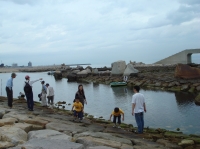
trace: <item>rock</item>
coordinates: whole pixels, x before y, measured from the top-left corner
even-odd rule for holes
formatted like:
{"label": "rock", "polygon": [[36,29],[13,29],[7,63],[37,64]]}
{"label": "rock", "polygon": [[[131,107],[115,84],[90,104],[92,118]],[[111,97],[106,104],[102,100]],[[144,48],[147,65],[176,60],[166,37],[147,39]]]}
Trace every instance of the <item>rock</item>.
{"label": "rock", "polygon": [[32,124],[22,123],[15,123],[15,125],[13,127],[19,128],[23,130],[27,133],[33,129],[33,125]]}
{"label": "rock", "polygon": [[93,72],[88,68],[85,69],[89,75],[90,74]]}
{"label": "rock", "polygon": [[172,82],[168,84],[168,87],[172,87],[175,86],[176,83],[174,82]]}
{"label": "rock", "polygon": [[108,133],[98,132],[99,131],[95,132],[91,132],[89,129],[89,131],[78,134],[77,133],[74,137],[76,138],[85,137],[89,136],[95,138],[100,138],[108,140],[120,142],[124,144],[131,145],[132,145],[132,142],[130,140],[123,138],[114,136]]}
{"label": "rock", "polygon": [[87,70],[83,70],[77,73],[77,77],[87,77],[88,75],[88,74]]}
{"label": "rock", "polygon": [[197,86],[196,89],[198,91],[200,91],[200,86]]}
{"label": "rock", "polygon": [[75,73],[71,73],[67,75],[68,81],[77,81],[77,75]]}
{"label": "rock", "polygon": [[19,128],[12,127],[8,127],[2,126],[4,127],[0,127],[0,132],[1,140],[4,141],[10,142],[15,145],[21,144],[25,142],[26,140],[27,142],[27,133],[23,130]]}
{"label": "rock", "polygon": [[184,134],[181,132],[176,132],[168,131],[164,133],[165,138],[166,137],[175,138],[185,138],[183,139],[188,138],[189,138],[189,136]]}
{"label": "rock", "polygon": [[115,148],[104,146],[97,146],[93,147],[89,147],[88,149],[115,149]]}
{"label": "rock", "polygon": [[187,84],[181,86],[181,91],[184,91],[189,89],[189,85]]}
{"label": "rock", "polygon": [[159,139],[155,142],[162,144],[167,148],[174,149],[182,149],[182,147],[175,144],[171,143],[167,140],[161,139]]}
{"label": "rock", "polygon": [[55,71],[54,74],[55,79],[62,79],[62,75],[61,71]]}
{"label": "rock", "polygon": [[74,123],[64,123],[66,124],[61,123],[51,122],[52,123],[48,123],[46,126],[46,129],[50,129],[55,130],[61,132],[67,132],[65,133],[69,134],[73,132],[75,132],[75,131],[80,133],[85,131],[89,129],[86,127],[78,126],[78,125],[75,127]]}
{"label": "rock", "polygon": [[29,140],[29,141],[22,145],[17,146],[21,148],[18,149],[84,149],[84,146],[81,144],[68,141],[63,139],[64,140],[60,139],[56,139],[42,138],[36,138]]}
{"label": "rock", "polygon": [[15,145],[11,143],[6,141],[4,142],[0,141],[0,149],[4,149],[15,146]]}
{"label": "rock", "polygon": [[0,110],[0,118],[1,120],[4,114],[5,114],[5,110]]}
{"label": "rock", "polygon": [[99,138],[96,138],[89,136],[85,137],[82,137],[78,138],[76,142],[79,143],[83,144],[85,146],[95,146],[100,145],[98,146],[104,145],[102,146],[107,146],[115,148],[120,148],[122,144],[120,142],[108,140],[103,139]]}
{"label": "rock", "polygon": [[50,122],[43,120],[37,118],[31,119],[32,118],[28,118],[23,121],[29,124],[38,125],[42,127],[43,128],[45,128],[46,124]]}
{"label": "rock", "polygon": [[4,119],[0,119],[0,127],[6,125],[13,125],[16,121],[17,123],[17,119],[13,118],[6,118]]}
{"label": "rock", "polygon": [[72,137],[67,135],[54,130],[46,129],[44,130],[32,131],[28,133],[28,140],[34,139],[35,138],[39,139],[43,138],[50,139],[57,139],[66,140],[70,140],[71,138]]}
{"label": "rock", "polygon": [[76,74],[81,71],[79,70],[74,70],[70,73],[75,74]]}
{"label": "rock", "polygon": [[163,84],[160,82],[156,82],[155,85],[155,87],[159,87]]}
{"label": "rock", "polygon": [[84,69],[83,67],[78,65],[76,68],[77,69],[81,71]]}
{"label": "rock", "polygon": [[126,68],[123,74],[125,76],[129,76],[131,73],[131,75],[136,74],[138,74],[139,71],[136,69],[135,69],[133,65],[129,63],[130,64],[127,64]]}
{"label": "rock", "polygon": [[95,69],[92,69],[92,74],[94,75],[98,75],[99,72],[97,68],[93,68]]}
{"label": "rock", "polygon": [[195,103],[200,104],[200,93],[196,96],[195,101]]}
{"label": "rock", "polygon": [[188,79],[200,78],[200,70],[199,68],[191,67],[188,65],[183,64],[179,64],[176,66],[175,73],[175,77],[181,78]]}
{"label": "rock", "polygon": [[194,145],[194,141],[192,140],[185,139],[181,141],[178,145],[182,146],[186,147],[184,146]]}
{"label": "rock", "polygon": [[116,61],[118,62],[114,62],[110,65],[112,66],[111,74],[114,75],[122,75],[124,73],[126,66],[126,62],[124,61]]}

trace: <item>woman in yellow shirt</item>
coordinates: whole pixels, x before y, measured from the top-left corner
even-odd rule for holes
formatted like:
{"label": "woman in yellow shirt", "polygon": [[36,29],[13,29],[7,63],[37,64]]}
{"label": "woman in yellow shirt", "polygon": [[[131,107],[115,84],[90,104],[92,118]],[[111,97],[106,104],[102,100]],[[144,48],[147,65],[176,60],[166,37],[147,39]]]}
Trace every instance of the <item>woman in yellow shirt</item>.
{"label": "woman in yellow shirt", "polygon": [[118,128],[122,128],[120,127],[121,121],[121,114],[123,116],[122,119],[124,122],[124,113],[120,108],[116,107],[115,107],[110,116],[110,121],[113,115],[113,120],[114,126],[112,127],[117,127],[116,123],[116,119],[118,119]]}

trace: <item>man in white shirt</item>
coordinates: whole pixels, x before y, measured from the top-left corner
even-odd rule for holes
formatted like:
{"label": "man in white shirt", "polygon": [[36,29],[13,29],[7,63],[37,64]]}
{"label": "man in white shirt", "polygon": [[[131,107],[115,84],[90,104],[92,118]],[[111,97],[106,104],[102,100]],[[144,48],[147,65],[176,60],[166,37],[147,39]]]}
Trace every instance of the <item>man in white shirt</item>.
{"label": "man in white shirt", "polygon": [[53,87],[49,86],[48,82],[46,85],[47,89],[47,93],[48,103],[49,105],[53,106],[54,100],[54,91]]}
{"label": "man in white shirt", "polygon": [[138,86],[134,86],[133,91],[135,93],[132,97],[132,113],[133,117],[135,114],[135,118],[138,128],[138,129],[137,133],[139,134],[143,133],[144,123],[144,114],[142,113],[146,112],[146,108],[144,95],[140,93],[139,94],[140,87]]}

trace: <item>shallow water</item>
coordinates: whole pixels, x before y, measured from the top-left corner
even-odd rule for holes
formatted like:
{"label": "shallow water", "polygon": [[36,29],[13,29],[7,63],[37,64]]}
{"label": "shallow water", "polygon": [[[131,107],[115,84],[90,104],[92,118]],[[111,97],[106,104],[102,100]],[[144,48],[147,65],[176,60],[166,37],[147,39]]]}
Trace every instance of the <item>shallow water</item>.
{"label": "shallow water", "polygon": [[[149,126],[151,128],[165,128],[171,130],[175,130],[178,128],[185,133],[200,134],[200,106],[195,105],[194,101],[195,95],[190,93],[180,92],[168,92],[164,91],[148,90],[142,89],[140,92],[144,94],[146,102],[147,108],[147,113],[145,113],[145,127]],[[108,85],[88,83],[82,83],[84,87],[85,92],[88,103],[85,107],[85,112],[86,112],[97,117],[103,116],[103,118],[108,119],[112,111],[116,106],[121,108],[125,113],[125,123],[136,125],[134,117],[131,114],[131,98],[133,94],[132,89],[125,87],[118,87],[112,88]],[[53,76],[50,76],[45,72],[41,73],[17,73],[17,76],[14,80],[14,85],[13,89],[14,93],[14,97],[18,97],[19,92],[23,92],[24,77],[28,74],[31,78],[31,80],[42,78],[54,88],[55,92],[55,101],[65,101],[68,103],[72,103],[79,83],[75,82],[67,82],[67,79],[55,80]],[[7,79],[8,79],[11,73],[0,73],[1,89],[1,95],[6,96],[5,88]],[[39,81],[33,84],[34,100],[39,101],[37,96],[40,92],[41,88],[41,83]],[[71,106],[66,105],[66,109],[71,109]]]}

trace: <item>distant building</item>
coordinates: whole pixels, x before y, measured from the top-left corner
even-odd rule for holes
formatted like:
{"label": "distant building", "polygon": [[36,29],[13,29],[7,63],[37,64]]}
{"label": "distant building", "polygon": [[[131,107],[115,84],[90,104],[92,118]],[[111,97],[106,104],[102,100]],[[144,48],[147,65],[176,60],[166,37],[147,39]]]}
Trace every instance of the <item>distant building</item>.
{"label": "distant building", "polygon": [[28,67],[32,67],[32,63],[30,61],[28,64]]}
{"label": "distant building", "polygon": [[13,67],[18,67],[18,64],[17,63],[13,63],[12,66]]}
{"label": "distant building", "polygon": [[4,67],[4,66],[3,62],[0,66],[0,67]]}

